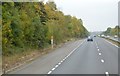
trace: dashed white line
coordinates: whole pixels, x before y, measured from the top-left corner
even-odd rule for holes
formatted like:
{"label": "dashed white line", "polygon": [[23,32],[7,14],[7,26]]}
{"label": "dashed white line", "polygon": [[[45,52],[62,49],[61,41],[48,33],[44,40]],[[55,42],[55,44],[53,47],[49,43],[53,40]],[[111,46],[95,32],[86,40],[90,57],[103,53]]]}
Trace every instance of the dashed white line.
{"label": "dashed white line", "polygon": [[109,76],[109,73],[107,72],[105,72],[106,76]]}
{"label": "dashed white line", "polygon": [[72,51],[64,58],[58,63],[59,64],[54,67],[53,69],[52,67],[52,71],[50,71],[46,74],[51,74],[52,72],[53,71],[60,65],[64,62],[62,61],[65,61],[76,49],[81,45],[82,45],[85,40]]}
{"label": "dashed white line", "polygon": [[70,56],[67,56],[63,59],[66,59]]}
{"label": "dashed white line", "polygon": [[69,56],[66,56],[67,59]]}
{"label": "dashed white line", "polygon": [[59,66],[61,63],[58,63]]}
{"label": "dashed white line", "polygon": [[52,71],[56,69],[54,68],[52,68]]}
{"label": "dashed white line", "polygon": [[110,74],[107,72],[105,72],[105,74]]}
{"label": "dashed white line", "polygon": [[61,63],[63,62],[62,60]]}
{"label": "dashed white line", "polygon": [[101,53],[98,54],[101,55]]}
{"label": "dashed white line", "polygon": [[98,46],[96,42],[95,43],[97,47],[98,50]]}
{"label": "dashed white line", "polygon": [[57,68],[58,66],[59,65],[54,66]]}
{"label": "dashed white line", "polygon": [[51,74],[53,72],[51,71],[50,71],[46,74]]}
{"label": "dashed white line", "polygon": [[102,58],[101,61],[103,64],[105,62]]}
{"label": "dashed white line", "polygon": [[63,62],[65,59],[64,57]]}
{"label": "dashed white line", "polygon": [[[106,40],[104,40],[111,44],[117,47],[118,49],[119,47],[117,45],[113,44],[110,42]],[[97,50],[100,51],[100,50],[96,42],[95,43],[97,47]],[[109,76],[109,73],[107,72],[105,72],[106,76]],[[102,59],[101,58],[101,62],[103,63],[106,62]],[[102,54],[103,53],[99,53],[100,57]]]}

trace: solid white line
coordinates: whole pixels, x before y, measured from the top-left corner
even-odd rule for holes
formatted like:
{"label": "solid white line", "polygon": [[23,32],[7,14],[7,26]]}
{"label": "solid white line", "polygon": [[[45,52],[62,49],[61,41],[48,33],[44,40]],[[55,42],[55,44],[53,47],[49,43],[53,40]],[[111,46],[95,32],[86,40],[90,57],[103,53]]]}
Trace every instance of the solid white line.
{"label": "solid white line", "polygon": [[116,44],[115,46],[118,48],[119,48]]}
{"label": "solid white line", "polygon": [[52,68],[52,71],[50,71],[46,74],[51,74],[53,70],[55,70],[62,62],[63,64],[63,60],[64,62],[75,50],[79,47],[81,47],[79,46],[83,44],[84,41],[85,43],[85,40],[72,51],[64,58],[58,63],[59,64],[54,67],[56,68]]}
{"label": "solid white line", "polygon": [[50,71],[46,74],[51,74],[53,72],[51,71]]}
{"label": "solid white line", "polygon": [[104,60],[102,59],[101,58],[101,62],[104,63]]}
{"label": "solid white line", "polygon": [[104,38],[105,41],[118,48],[120,47],[112,43],[105,39]]}
{"label": "solid white line", "polygon": [[101,55],[101,53],[98,54]]}

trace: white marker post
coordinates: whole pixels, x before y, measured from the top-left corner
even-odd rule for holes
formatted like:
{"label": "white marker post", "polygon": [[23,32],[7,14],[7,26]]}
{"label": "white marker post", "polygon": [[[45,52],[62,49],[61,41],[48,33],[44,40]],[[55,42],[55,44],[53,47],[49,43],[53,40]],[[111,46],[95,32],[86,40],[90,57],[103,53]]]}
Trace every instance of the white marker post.
{"label": "white marker post", "polygon": [[51,36],[51,46],[53,50],[53,36]]}

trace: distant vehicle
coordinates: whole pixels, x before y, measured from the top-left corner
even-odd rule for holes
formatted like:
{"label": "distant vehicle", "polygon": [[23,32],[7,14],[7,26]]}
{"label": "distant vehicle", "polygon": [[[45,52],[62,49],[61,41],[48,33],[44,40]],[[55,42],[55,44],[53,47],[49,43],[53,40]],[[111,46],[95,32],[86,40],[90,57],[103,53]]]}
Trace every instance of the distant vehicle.
{"label": "distant vehicle", "polygon": [[119,36],[115,35],[114,38],[117,38]]}
{"label": "distant vehicle", "polygon": [[106,36],[102,34],[101,37],[105,37]]}
{"label": "distant vehicle", "polygon": [[94,37],[96,37],[95,34]]}
{"label": "distant vehicle", "polygon": [[108,39],[110,36],[107,36]]}
{"label": "distant vehicle", "polygon": [[101,36],[99,35],[98,35],[99,37]]}
{"label": "distant vehicle", "polygon": [[93,41],[93,38],[89,36],[87,39],[87,41]]}

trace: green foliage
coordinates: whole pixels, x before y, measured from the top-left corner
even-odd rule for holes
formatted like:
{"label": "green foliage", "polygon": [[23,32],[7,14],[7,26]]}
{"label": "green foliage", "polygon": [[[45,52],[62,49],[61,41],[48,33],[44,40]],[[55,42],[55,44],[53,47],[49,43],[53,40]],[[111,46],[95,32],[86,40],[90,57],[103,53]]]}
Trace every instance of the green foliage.
{"label": "green foliage", "polygon": [[112,36],[117,35],[120,37],[120,27],[119,26],[115,26],[115,28],[109,28],[111,27],[107,28],[108,29],[104,32],[103,33],[103,34]]}
{"label": "green foliage", "polygon": [[69,15],[64,15],[61,11],[57,10],[56,5],[54,2],[48,2],[45,4],[42,2],[4,2],[2,4],[2,19],[3,17],[2,24],[2,40],[3,46],[2,44],[3,50],[3,54],[6,55],[10,55],[22,52],[26,50],[26,48],[31,48],[37,49],[47,47],[45,46],[50,45],[51,36],[53,36],[54,42],[54,44],[58,44],[66,40],[66,39],[75,38],[82,38],[87,36],[88,34],[88,32],[85,27],[84,27],[81,19],[78,19]]}

